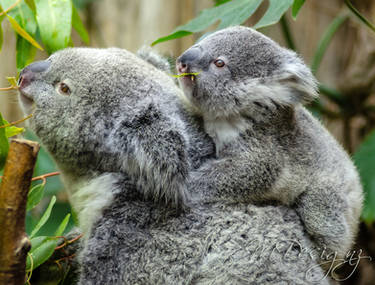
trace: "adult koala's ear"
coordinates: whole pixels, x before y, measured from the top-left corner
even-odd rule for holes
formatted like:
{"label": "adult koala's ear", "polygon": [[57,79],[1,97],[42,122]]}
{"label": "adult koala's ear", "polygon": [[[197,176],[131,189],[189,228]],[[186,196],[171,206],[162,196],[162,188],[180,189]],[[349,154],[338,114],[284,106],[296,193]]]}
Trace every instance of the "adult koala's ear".
{"label": "adult koala's ear", "polygon": [[166,72],[170,73],[172,69],[170,64],[168,60],[164,57],[159,54],[154,50],[151,48],[147,46],[142,46],[137,52],[137,56],[154,66],[159,69]]}
{"label": "adult koala's ear", "polygon": [[275,77],[276,81],[284,91],[280,96],[283,96],[282,100],[285,105],[290,105],[305,104],[309,103],[314,100],[318,97],[317,86],[317,82],[315,78],[310,70],[299,58],[296,58],[291,62],[286,63],[281,66],[280,70]]}

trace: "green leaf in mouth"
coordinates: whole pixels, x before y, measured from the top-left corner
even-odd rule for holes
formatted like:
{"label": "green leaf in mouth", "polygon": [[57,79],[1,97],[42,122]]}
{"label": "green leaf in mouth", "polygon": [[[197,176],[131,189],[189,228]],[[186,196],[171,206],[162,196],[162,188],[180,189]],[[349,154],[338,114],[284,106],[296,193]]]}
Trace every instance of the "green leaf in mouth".
{"label": "green leaf in mouth", "polygon": [[197,73],[183,73],[175,75],[173,74],[174,75],[170,75],[175,78],[178,78],[186,76],[197,76],[197,75],[201,73],[199,72],[195,72]]}

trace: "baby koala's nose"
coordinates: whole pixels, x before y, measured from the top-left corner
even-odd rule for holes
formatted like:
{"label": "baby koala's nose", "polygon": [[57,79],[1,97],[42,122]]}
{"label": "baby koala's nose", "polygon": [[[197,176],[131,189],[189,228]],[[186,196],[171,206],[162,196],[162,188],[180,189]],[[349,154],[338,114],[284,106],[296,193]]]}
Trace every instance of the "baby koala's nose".
{"label": "baby koala's nose", "polygon": [[177,64],[177,69],[179,73],[186,73],[188,72],[188,68],[187,64],[179,62]]}
{"label": "baby koala's nose", "polygon": [[39,61],[29,65],[26,67],[21,71],[19,79],[18,84],[21,88],[25,87],[30,84],[33,79],[34,79],[36,74],[39,73],[46,71],[49,67],[51,62],[47,61]]}
{"label": "baby koala's nose", "polygon": [[201,52],[199,48],[193,47],[184,52],[181,56],[177,58],[177,70],[181,73],[188,73],[193,63],[200,59],[201,55]]}

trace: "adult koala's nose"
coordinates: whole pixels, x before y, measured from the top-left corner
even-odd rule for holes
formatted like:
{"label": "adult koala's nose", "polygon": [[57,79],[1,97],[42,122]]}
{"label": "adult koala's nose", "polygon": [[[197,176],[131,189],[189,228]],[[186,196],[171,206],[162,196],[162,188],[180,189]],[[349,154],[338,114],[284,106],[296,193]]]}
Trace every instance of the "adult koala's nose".
{"label": "adult koala's nose", "polygon": [[19,79],[18,84],[21,89],[26,87],[27,86],[34,80],[36,75],[39,73],[45,72],[49,67],[51,62],[47,61],[39,61],[31,64],[26,67],[21,71]]}
{"label": "adult koala's nose", "polygon": [[202,54],[201,50],[197,47],[192,47],[186,51],[179,57],[178,57],[176,62],[177,66],[177,69],[179,73],[186,73],[191,72],[191,69],[194,63],[195,63],[201,58]]}

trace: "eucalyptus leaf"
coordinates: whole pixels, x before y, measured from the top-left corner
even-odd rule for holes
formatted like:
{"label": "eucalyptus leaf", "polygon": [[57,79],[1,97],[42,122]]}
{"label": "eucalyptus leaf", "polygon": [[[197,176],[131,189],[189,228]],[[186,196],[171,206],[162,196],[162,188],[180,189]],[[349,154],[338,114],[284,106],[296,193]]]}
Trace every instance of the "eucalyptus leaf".
{"label": "eucalyptus leaf", "polygon": [[17,21],[10,16],[8,15],[6,15],[13,29],[14,30],[21,36],[24,38],[34,46],[39,49],[42,50],[44,50],[43,49],[30,34],[25,31],[17,22]]}
{"label": "eucalyptus leaf", "polygon": [[44,192],[44,186],[46,186],[42,183],[37,185],[36,185],[29,191],[28,196],[26,210],[29,211],[39,204],[40,201],[42,200]]}
{"label": "eucalyptus leaf", "polygon": [[32,231],[30,235],[30,238],[34,237],[35,235],[45,223],[46,223],[50,216],[51,212],[51,211],[56,201],[56,197],[54,196],[53,196],[47,208],[39,221],[35,227]]}
{"label": "eucalyptus leaf", "polygon": [[44,44],[48,53],[50,54],[60,49],[66,48],[68,46],[71,32],[72,22],[72,4],[71,0],[35,0],[36,9],[37,15],[37,21],[40,32],[41,37]]}
{"label": "eucalyptus leaf", "polygon": [[16,61],[17,71],[19,72],[26,66],[32,62],[33,62],[36,52],[36,50],[27,40],[22,37],[18,35],[17,34],[16,49]]}
{"label": "eucalyptus leaf", "polygon": [[66,228],[70,219],[71,214],[67,214],[59,226],[55,233],[55,236],[61,236]]}
{"label": "eucalyptus leaf", "polygon": [[49,237],[41,236],[43,237],[38,237],[31,239],[31,242],[32,246],[26,261],[26,270],[33,270],[35,269],[49,259],[50,257],[53,253],[57,245],[58,241],[59,240],[53,237]]}
{"label": "eucalyptus leaf", "polygon": [[26,3],[33,12],[35,15],[36,11],[36,8],[34,0],[25,0]]}
{"label": "eucalyptus leaf", "polygon": [[[24,128],[20,128],[13,126],[9,126],[4,128],[5,130],[5,134],[6,138],[9,138],[21,133],[25,131],[25,129]],[[7,125],[10,123],[7,120],[3,119],[2,120],[2,125]]]}
{"label": "eucalyptus leaf", "polygon": [[[7,156],[9,149],[9,144],[8,140],[6,136],[5,128],[0,128],[0,169],[2,169],[4,167]],[[6,120],[5,122],[0,112],[0,126],[7,124]]]}
{"label": "eucalyptus leaf", "polygon": [[18,86],[17,81],[15,77],[6,77],[7,81],[11,84],[12,87],[16,87]]}
{"label": "eucalyptus leaf", "polygon": [[19,134],[25,131],[25,130],[26,129],[13,126],[9,126],[11,127],[6,127],[5,129],[6,137],[9,138]]}
{"label": "eucalyptus leaf", "polygon": [[77,10],[73,5],[72,12],[72,25],[73,27],[77,32],[83,41],[84,43],[89,44],[89,36],[87,31],[84,26]]}
{"label": "eucalyptus leaf", "polygon": [[230,1],[232,0],[214,0],[215,6],[218,6]]}
{"label": "eucalyptus leaf", "polygon": [[208,9],[203,10],[198,16],[186,24],[178,27],[169,35],[158,39],[152,43],[152,45],[169,40],[178,38],[189,35],[193,33],[200,32],[204,30],[210,26],[220,21],[218,29],[241,24],[247,20],[257,9],[262,2],[262,0],[232,0],[221,5]]}
{"label": "eucalyptus leaf", "polygon": [[[35,18],[35,14],[30,8],[27,4],[22,1],[13,8],[6,15],[12,27],[20,36],[24,38],[34,46],[38,49],[43,50],[41,46],[38,44],[34,38],[37,28],[36,20]],[[5,10],[14,4],[15,0],[0,0],[0,4],[1,4],[4,10]]]}
{"label": "eucalyptus leaf", "polygon": [[292,16],[295,20],[302,6],[304,5],[305,1],[306,0],[294,0],[294,2],[292,8]]}
{"label": "eucalyptus leaf", "polygon": [[[54,237],[56,236],[61,236],[66,228],[68,224],[70,217],[68,213],[59,226],[55,233],[55,236],[53,237],[44,236],[36,237],[31,238],[31,248],[30,252],[31,258],[29,255],[27,258],[27,262],[26,266],[27,270],[33,270],[43,263],[48,260],[53,253],[58,243],[58,238]],[[32,264],[32,269],[31,267]]]}
{"label": "eucalyptus leaf", "polygon": [[267,26],[272,25],[278,22],[282,16],[290,7],[293,3],[293,0],[269,0],[269,6],[266,12],[263,16],[257,23],[254,27],[256,29]]}
{"label": "eucalyptus leaf", "polygon": [[40,237],[35,237],[30,239],[31,247],[31,251],[36,248],[40,246],[43,243],[50,237],[47,236],[38,236]]}
{"label": "eucalyptus leaf", "polygon": [[[34,36],[36,32],[37,26],[35,16],[35,14],[30,8],[24,1],[19,2],[16,7],[10,10],[7,14],[9,16],[15,20],[21,28],[27,31],[30,35]],[[15,3],[15,0],[0,0],[0,4],[1,4],[3,9],[5,10],[7,9]]]}
{"label": "eucalyptus leaf", "polygon": [[177,78],[183,77],[186,76],[196,76],[200,74],[200,72],[196,72],[194,73],[183,73],[175,75],[173,73],[172,77]]}
{"label": "eucalyptus leaf", "polygon": [[316,74],[324,55],[332,39],[338,30],[344,22],[348,19],[348,14],[343,14],[345,15],[338,15],[331,23],[327,28],[323,34],[319,42],[313,58],[312,60],[311,67],[313,74]]}
{"label": "eucalyptus leaf", "polygon": [[375,130],[366,137],[366,138],[355,153],[353,157],[358,170],[359,171],[365,195],[364,208],[362,214],[362,218],[365,222],[370,223],[375,220],[375,170],[374,166],[375,156]]}

